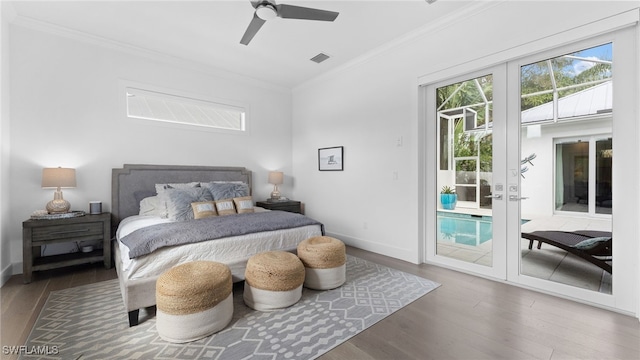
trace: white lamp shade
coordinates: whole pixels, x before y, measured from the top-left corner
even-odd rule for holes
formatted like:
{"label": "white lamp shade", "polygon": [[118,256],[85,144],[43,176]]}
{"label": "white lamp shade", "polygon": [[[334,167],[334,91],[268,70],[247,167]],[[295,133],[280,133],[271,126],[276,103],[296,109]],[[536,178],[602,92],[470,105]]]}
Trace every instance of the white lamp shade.
{"label": "white lamp shade", "polygon": [[76,173],[75,169],[69,168],[63,168],[60,167],[56,168],[44,168],[42,174],[42,188],[72,188],[76,187]]}
{"label": "white lamp shade", "polygon": [[283,184],[283,172],[277,172],[273,171],[268,173],[268,182],[271,184],[278,185]]}

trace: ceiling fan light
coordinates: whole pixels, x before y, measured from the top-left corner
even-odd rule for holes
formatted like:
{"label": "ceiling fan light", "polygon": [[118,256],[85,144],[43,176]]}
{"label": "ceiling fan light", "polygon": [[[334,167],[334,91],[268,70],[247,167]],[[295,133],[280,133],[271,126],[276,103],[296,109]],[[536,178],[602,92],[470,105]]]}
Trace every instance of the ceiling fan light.
{"label": "ceiling fan light", "polygon": [[259,5],[256,9],[256,15],[261,19],[267,21],[267,20],[271,20],[277,17],[277,12],[275,8],[271,5],[269,4],[261,4],[263,5]]}

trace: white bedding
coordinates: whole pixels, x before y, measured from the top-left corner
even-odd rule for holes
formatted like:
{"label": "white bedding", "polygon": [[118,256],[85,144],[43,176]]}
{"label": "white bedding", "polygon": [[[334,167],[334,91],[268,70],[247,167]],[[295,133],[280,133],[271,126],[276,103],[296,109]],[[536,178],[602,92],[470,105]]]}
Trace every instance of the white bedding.
{"label": "white bedding", "polygon": [[308,238],[321,235],[320,225],[312,225],[297,228],[257,233],[165,248],[156,251],[152,254],[129,260],[129,248],[120,241],[121,238],[138,229],[156,224],[171,222],[171,220],[155,216],[135,215],[124,219],[120,224],[116,233],[116,238],[121,255],[122,267],[122,276],[131,279],[145,278],[159,275],[166,270],[176,265],[190,261],[203,260],[216,261],[229,264],[241,262],[258,253],[273,250],[283,250],[290,251],[296,249],[298,243]]}

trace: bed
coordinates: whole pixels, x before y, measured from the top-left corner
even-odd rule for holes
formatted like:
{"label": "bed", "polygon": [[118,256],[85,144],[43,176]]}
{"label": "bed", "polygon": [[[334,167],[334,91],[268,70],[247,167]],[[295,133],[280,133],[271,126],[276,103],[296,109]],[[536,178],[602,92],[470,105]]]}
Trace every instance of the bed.
{"label": "bed", "polygon": [[[159,192],[179,193],[174,187],[201,187],[224,186],[249,192],[235,199],[249,199],[251,206],[252,172],[243,167],[178,166],[156,165],[127,165],[112,170],[112,234],[115,238],[113,245],[114,259],[123,300],[131,326],[138,325],[139,309],[155,306],[155,283],[160,274],[173,266],[190,261],[201,260],[217,261],[227,264],[231,269],[234,282],[242,281],[247,260],[253,255],[265,251],[278,250],[295,251],[298,243],[310,237],[323,235],[323,225],[303,215],[255,208],[247,213],[230,216],[218,216],[202,219],[170,219],[147,212],[149,201],[158,197]],[[257,227],[248,233],[238,233],[239,223],[249,223],[255,219],[275,224],[279,217],[286,217],[286,222],[297,223],[291,226],[283,224],[258,231]],[[146,233],[151,245],[136,246],[138,239]],[[173,243],[175,237],[186,238],[186,244]],[[210,234],[216,232],[216,239],[197,238]],[[201,189],[185,191],[207,192]],[[169,240],[159,240],[166,236]],[[137,251],[141,248],[148,251]]]}

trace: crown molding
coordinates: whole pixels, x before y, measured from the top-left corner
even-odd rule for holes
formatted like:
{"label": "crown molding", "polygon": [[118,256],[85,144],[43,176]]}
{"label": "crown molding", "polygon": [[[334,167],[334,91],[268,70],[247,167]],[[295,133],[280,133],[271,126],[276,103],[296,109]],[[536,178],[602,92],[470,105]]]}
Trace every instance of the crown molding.
{"label": "crown molding", "polygon": [[151,50],[87,33],[20,15],[16,14],[11,22],[12,25],[34,30],[53,35],[120,52],[135,56],[146,58],[155,62],[158,61],[173,66],[188,70],[201,72],[207,75],[243,83],[249,85],[289,94],[291,93],[291,89],[287,87],[271,83],[212,66],[199,62],[178,57],[157,51]]}
{"label": "crown molding", "polygon": [[319,75],[299,85],[294,87],[294,91],[299,90],[330,77],[348,70],[386,53],[394,48],[404,45],[418,38],[440,32],[449,27],[457,21],[461,21],[472,16],[476,16],[481,13],[510,0],[496,0],[494,1],[471,1],[459,10],[441,17],[430,23],[411,32],[407,33],[360,56],[348,62],[325,73]]}

